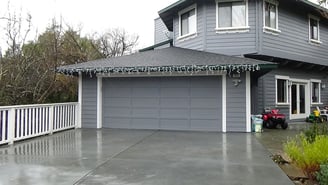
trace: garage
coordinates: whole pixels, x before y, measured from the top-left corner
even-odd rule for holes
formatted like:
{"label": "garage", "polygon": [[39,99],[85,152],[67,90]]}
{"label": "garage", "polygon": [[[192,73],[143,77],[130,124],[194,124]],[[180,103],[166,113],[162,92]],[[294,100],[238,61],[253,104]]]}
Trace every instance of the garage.
{"label": "garage", "polygon": [[145,129],[168,130],[210,131],[222,131],[222,92],[221,88],[222,80],[222,76],[195,76],[193,77],[161,77],[107,78],[103,78],[103,128],[110,128]]}

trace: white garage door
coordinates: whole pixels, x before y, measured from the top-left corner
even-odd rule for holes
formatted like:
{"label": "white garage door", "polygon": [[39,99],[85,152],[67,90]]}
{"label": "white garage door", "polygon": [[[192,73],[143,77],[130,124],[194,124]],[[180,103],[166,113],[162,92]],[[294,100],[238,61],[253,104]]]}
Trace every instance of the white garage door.
{"label": "white garage door", "polygon": [[221,131],[222,125],[221,117],[222,113],[221,108],[222,103],[221,90],[221,76],[210,76],[205,77],[160,77],[126,78],[104,78],[103,85],[103,113],[104,117],[103,128],[149,129],[168,130]]}

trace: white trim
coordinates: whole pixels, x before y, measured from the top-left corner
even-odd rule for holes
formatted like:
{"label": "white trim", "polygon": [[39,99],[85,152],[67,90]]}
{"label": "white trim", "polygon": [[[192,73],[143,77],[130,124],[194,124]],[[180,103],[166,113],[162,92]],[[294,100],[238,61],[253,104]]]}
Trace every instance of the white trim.
{"label": "white trim", "polygon": [[[322,44],[322,42],[320,40],[320,18],[317,17],[313,15],[309,14],[308,15],[308,35],[309,43],[318,44]],[[316,21],[317,21],[318,29],[318,39],[316,40],[317,39],[312,39],[311,36],[311,27],[310,20],[312,19]]]}
{"label": "white trim", "polygon": [[101,76],[97,76],[97,129],[103,128],[102,127],[102,111],[103,113],[102,107],[103,109],[102,104],[103,99],[102,96],[102,78]]}
{"label": "white trim", "polygon": [[245,26],[241,27],[219,27],[218,23],[219,21],[219,15],[218,17],[219,11],[218,5],[220,1],[221,0],[216,0],[216,29],[217,33],[233,33],[248,32],[250,28],[248,22],[249,17],[248,10],[248,0],[242,0],[240,1],[245,1]]}
{"label": "white trim", "polygon": [[[284,105],[290,105],[289,96],[289,84],[288,84],[290,80],[289,76],[275,75],[275,104],[279,106],[279,105],[283,106]],[[287,90],[286,94],[287,98],[286,96],[286,102],[278,102],[278,100],[277,85],[278,85],[277,82],[278,79],[285,80],[286,80],[286,92]]]}
{"label": "white trim", "polygon": [[82,74],[83,73],[79,72],[78,81],[78,106],[77,111],[78,109],[77,118],[77,128],[81,128],[82,126],[82,94],[83,96],[82,87]]}
{"label": "white trim", "polygon": [[[178,24],[179,30],[179,35],[178,39],[182,39],[188,37],[194,36],[196,35],[197,37],[197,5],[196,3],[178,12],[179,20],[179,26]],[[189,34],[182,35],[181,30],[181,15],[189,11],[193,10],[194,8],[195,10],[195,17],[196,25],[195,23],[196,30],[195,28],[196,32],[192,33],[187,33]]]}
{"label": "white trim", "polygon": [[[274,35],[277,35],[282,32],[279,30],[279,26],[278,22],[279,18],[278,13],[279,12],[278,9],[279,2],[275,0],[264,0],[263,3],[263,32],[266,33],[270,33]],[[276,6],[276,28],[268,27],[266,26],[265,21],[265,2],[272,4]]]}
{"label": "white trim", "polygon": [[[291,78],[290,81],[294,84],[298,85],[301,84],[305,85],[305,113],[303,114],[298,114],[296,115],[292,114],[292,101],[290,97],[290,100],[290,117],[291,121],[293,119],[302,119],[309,115],[311,110],[310,109],[310,103],[311,101],[307,99],[311,99],[310,96],[310,87],[309,89],[310,84],[310,80],[306,80],[302,79]],[[291,92],[292,91],[290,87],[289,90],[290,96],[291,98],[292,97]]]}
{"label": "white trim", "polygon": [[221,34],[224,33],[241,33],[248,32],[250,31],[250,27],[248,26],[244,26],[246,27],[228,27],[218,28],[214,29],[217,31],[215,32]]}
{"label": "white trim", "polygon": [[[321,80],[315,79],[310,79],[310,93],[311,105],[314,105],[323,104],[321,101]],[[313,96],[312,93],[313,83],[318,83],[319,93],[318,98],[319,98],[318,102],[313,102],[312,97]]]}
{"label": "white trim", "polygon": [[251,132],[251,81],[250,72],[248,71],[246,71],[246,132]]}
{"label": "white trim", "polygon": [[227,129],[226,114],[226,94],[227,82],[226,75],[222,75],[222,132],[227,132],[227,131],[226,127]]}

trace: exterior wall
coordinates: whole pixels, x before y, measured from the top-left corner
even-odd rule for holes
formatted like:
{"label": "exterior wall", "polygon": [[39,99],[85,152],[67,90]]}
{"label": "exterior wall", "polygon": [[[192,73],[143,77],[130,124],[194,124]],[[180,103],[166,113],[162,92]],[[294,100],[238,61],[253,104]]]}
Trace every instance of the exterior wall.
{"label": "exterior wall", "polygon": [[249,31],[241,33],[236,32],[224,33],[216,33],[216,4],[215,0],[207,2],[197,2],[197,35],[189,38],[183,39],[179,39],[179,20],[178,13],[175,17],[173,22],[174,46],[179,47],[191,49],[200,50],[223,54],[232,55],[240,55],[250,53],[255,53],[257,50],[257,44],[256,29],[257,21],[256,0],[249,0],[248,5],[248,22],[250,29]]}
{"label": "exterior wall", "polygon": [[97,80],[96,76],[90,78],[90,76],[86,75],[87,76],[83,76],[82,81],[82,128],[96,128],[97,126]]}
{"label": "exterior wall", "polygon": [[[328,83],[327,75],[322,72],[316,72],[315,70],[309,71],[310,70],[292,69],[281,68],[272,71],[263,76],[258,79],[258,91],[256,92],[253,91],[252,93],[257,93],[258,99],[253,99],[252,103],[257,104],[257,109],[253,114],[263,113],[262,112],[265,107],[278,108],[282,113],[286,114],[289,120],[290,109],[289,105],[276,105],[275,101],[276,99],[275,75],[289,76],[291,78],[308,80],[312,79],[316,79],[321,80],[322,85]],[[321,89],[321,99],[322,105],[315,104],[311,105],[311,111],[317,106],[322,106],[328,104],[328,89]]]}
{"label": "exterior wall", "polygon": [[240,78],[241,82],[238,86],[235,86],[233,82],[234,78],[232,77],[227,76],[227,81],[226,86],[227,84],[226,90],[227,88],[226,96],[227,94],[226,101],[226,110],[227,128],[227,132],[245,132],[246,130],[246,82],[245,73],[241,73],[241,74]]}
{"label": "exterior wall", "polygon": [[187,38],[181,39],[181,40],[178,38],[180,33],[179,32],[179,18],[178,13],[174,16],[173,25],[173,45],[177,47],[179,47],[197,50],[203,50],[203,39],[205,34],[204,33],[204,5],[201,3],[197,3],[197,34],[198,35]]}
{"label": "exterior wall", "polygon": [[159,18],[158,18],[154,20],[155,25],[154,32],[154,45],[159,44],[157,43],[161,43],[170,39],[170,37],[172,34],[173,33],[169,32],[162,20]]}
{"label": "exterior wall", "polygon": [[[309,10],[296,5],[289,2],[291,1],[284,1],[280,0],[278,8],[278,27],[281,32],[277,36],[269,33],[263,33],[262,29],[263,25],[263,17],[261,17],[261,25],[259,28],[263,39],[261,47],[260,54],[293,60],[302,61],[312,63],[327,65],[328,55],[327,56],[328,40],[328,23],[323,17],[319,22],[320,38],[321,44],[315,44],[309,43],[309,30],[308,15],[310,12]],[[312,15],[320,17],[315,11]],[[263,9],[260,9],[261,15],[263,15],[262,13]],[[298,8],[290,8],[296,6]]]}
{"label": "exterior wall", "polygon": [[211,52],[230,55],[242,55],[248,53],[256,53],[256,42],[257,44],[256,35],[256,26],[257,22],[256,17],[256,0],[248,0],[248,25],[251,29],[249,31],[240,33],[235,32],[227,33],[216,33],[215,29],[216,27],[216,3],[214,0],[205,4],[204,12],[206,25],[205,30],[202,31],[206,32],[206,38],[202,39],[205,41],[204,50]]}

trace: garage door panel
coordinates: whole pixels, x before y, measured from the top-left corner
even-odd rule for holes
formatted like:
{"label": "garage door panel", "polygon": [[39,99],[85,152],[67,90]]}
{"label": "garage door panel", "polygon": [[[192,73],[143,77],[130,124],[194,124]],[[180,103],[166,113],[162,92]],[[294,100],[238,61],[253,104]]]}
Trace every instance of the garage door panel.
{"label": "garage door panel", "polygon": [[161,88],[160,91],[160,96],[163,97],[185,97],[189,95],[189,88]]}
{"label": "garage door panel", "polygon": [[220,83],[221,85],[221,80],[218,80],[221,78],[217,77],[198,77],[194,79],[193,79],[191,84],[190,82],[190,87],[193,88],[201,88],[214,87],[218,87]]}
{"label": "garage door panel", "polygon": [[160,87],[160,79],[148,78],[135,78],[134,80],[133,78],[132,85],[130,84],[131,87],[136,88],[153,88]]}
{"label": "garage door panel", "polygon": [[104,109],[104,119],[103,126],[109,128],[151,129],[178,130],[191,130],[214,131],[220,131],[222,127],[221,120],[221,110],[222,102],[220,77],[201,77],[157,77],[135,78],[124,78],[124,80],[120,80],[113,78],[113,84],[111,79],[106,79],[103,85],[104,91],[103,98],[105,102],[103,103]]}
{"label": "garage door panel", "polygon": [[148,108],[150,107],[158,109],[156,108],[158,107],[160,102],[159,98],[154,98],[146,97],[144,98],[136,98],[132,99],[132,107],[138,108],[137,107],[141,108],[146,107],[144,108]]}
{"label": "garage door panel", "polygon": [[161,119],[160,122],[160,128],[163,129],[170,129],[174,128],[174,130],[189,130],[190,124],[189,125],[189,120],[185,119]]}
{"label": "garage door panel", "polygon": [[130,97],[132,95],[131,88],[128,88],[117,87],[109,89],[110,93],[108,93],[109,97],[119,97],[117,98],[124,97]]}
{"label": "garage door panel", "polygon": [[191,129],[194,130],[209,131],[213,131],[221,129],[219,128],[219,124],[217,124],[217,120],[203,120],[200,119],[196,120],[191,120],[190,125]]}
{"label": "garage door panel", "polygon": [[160,112],[160,118],[172,118],[185,119],[189,119],[190,114],[188,110],[186,109],[161,109]]}
{"label": "garage door panel", "polygon": [[221,101],[217,98],[192,98],[190,103],[190,107],[193,108],[219,108],[220,106],[219,102]]}
{"label": "garage door panel", "polygon": [[191,94],[190,93],[191,98],[198,97],[219,97],[217,96],[221,93],[219,93],[219,89],[217,88],[191,88],[190,92]]}
{"label": "garage door panel", "polygon": [[127,107],[131,106],[131,102],[130,98],[122,97],[120,98],[104,98],[105,102],[110,102],[107,104],[103,106],[107,107]]}
{"label": "garage door panel", "polygon": [[190,79],[182,77],[183,78],[176,77],[173,77],[169,78],[164,78],[161,80],[161,84],[160,84],[162,88],[189,88],[190,86]]}
{"label": "garage door panel", "polygon": [[159,97],[159,88],[143,88],[137,87],[139,88],[133,88],[132,93],[132,97]]}
{"label": "garage door panel", "polygon": [[133,120],[132,118],[131,128],[134,129],[158,129],[159,127],[159,120],[156,118],[152,119],[150,118],[145,119],[141,118],[134,118]]}
{"label": "garage door panel", "polygon": [[120,117],[118,118],[113,117],[106,119],[106,124],[103,125],[103,127],[108,128],[124,128],[128,129],[131,128],[131,119],[129,118],[120,118]]}
{"label": "garage door panel", "polygon": [[191,114],[190,118],[193,119],[216,119],[216,120],[218,119],[218,115],[219,113],[217,109],[191,109]]}
{"label": "garage door panel", "polygon": [[108,84],[109,86],[107,87],[130,87],[128,86],[132,84],[131,83],[128,78],[104,78],[104,81],[103,82]]}
{"label": "garage door panel", "polygon": [[123,117],[121,118],[132,117],[130,116],[131,112],[130,114],[131,109],[128,107],[126,108],[122,107],[124,108],[118,107],[110,107],[108,108],[107,109],[107,110],[105,114],[108,114],[108,116],[113,117]]}
{"label": "garage door panel", "polygon": [[161,108],[184,108],[188,107],[190,103],[189,98],[161,98],[160,100],[160,104]]}
{"label": "garage door panel", "polygon": [[133,109],[132,112],[132,117],[135,118],[158,118],[159,116],[159,111],[157,109],[151,108],[140,108],[136,109]]}

